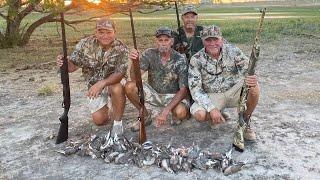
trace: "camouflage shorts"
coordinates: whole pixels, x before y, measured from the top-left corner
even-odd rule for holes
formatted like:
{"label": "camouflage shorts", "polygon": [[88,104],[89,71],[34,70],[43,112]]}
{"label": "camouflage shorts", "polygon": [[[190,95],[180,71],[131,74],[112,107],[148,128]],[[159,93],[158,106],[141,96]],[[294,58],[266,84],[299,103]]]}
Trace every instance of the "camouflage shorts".
{"label": "camouflage shorts", "polygon": [[[146,105],[145,103],[145,105],[147,109],[152,109],[163,108],[169,104],[175,95],[176,94],[160,94],[155,91],[149,84],[145,83],[143,83],[143,87],[145,98]],[[187,99],[183,99],[181,102],[188,108],[190,107],[190,103]]]}
{"label": "camouflage shorts", "polygon": [[[236,107],[238,106],[238,102],[240,98],[241,89],[243,85],[244,81],[240,81],[227,91],[222,93],[209,93],[207,94],[209,97],[212,103],[216,108],[220,110],[226,108],[231,108]],[[201,110],[202,111],[206,111],[206,109],[204,108],[199,104],[195,102],[191,105],[190,111],[193,116],[197,111]]]}
{"label": "camouflage shorts", "polygon": [[107,86],[97,98],[91,98],[87,97],[88,103],[88,105],[87,105],[91,113],[92,114],[100,109],[106,105],[110,106],[108,104],[109,101],[110,103],[110,97],[108,93],[107,94],[108,90]]}
{"label": "camouflage shorts", "polygon": [[[110,96],[108,92],[108,87],[109,86],[105,87],[101,94],[96,98],[91,98],[87,97],[88,103],[88,105],[87,105],[91,113],[91,114],[97,111],[106,105],[107,105],[110,111],[111,107],[111,100]],[[122,79],[120,83],[123,85],[127,82],[126,81],[125,79]]]}

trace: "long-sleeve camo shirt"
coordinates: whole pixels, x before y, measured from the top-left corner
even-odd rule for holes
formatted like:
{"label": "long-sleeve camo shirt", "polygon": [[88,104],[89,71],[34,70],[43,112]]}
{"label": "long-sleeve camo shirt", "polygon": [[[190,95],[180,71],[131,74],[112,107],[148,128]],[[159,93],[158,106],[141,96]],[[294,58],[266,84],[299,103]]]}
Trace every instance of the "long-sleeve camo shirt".
{"label": "long-sleeve camo shirt", "polygon": [[105,79],[109,76],[114,73],[126,73],[128,65],[128,50],[127,46],[118,40],[114,41],[111,46],[108,50],[104,50],[99,44],[98,40],[95,36],[91,36],[81,40],[76,46],[74,52],[71,54],[70,59],[76,66],[82,68],[82,72],[86,82],[89,88],[97,82],[101,80]]}
{"label": "long-sleeve camo shirt", "polygon": [[186,60],[181,54],[173,50],[170,57],[170,59],[164,66],[161,62],[161,57],[158,49],[154,48],[146,49],[142,54],[140,58],[140,68],[145,71],[148,71],[148,84],[155,90],[160,94],[174,94],[178,92],[182,87],[187,87],[188,83],[188,70]]}
{"label": "long-sleeve camo shirt", "polygon": [[244,75],[248,68],[249,59],[246,57],[240,49],[231,44],[228,43],[223,45],[222,50],[218,59],[213,59],[206,53],[204,48],[197,53],[191,58],[189,66],[188,77],[189,89],[190,89],[193,100],[203,107],[209,112],[215,108],[210,101],[209,97],[207,93],[217,93],[224,92],[228,90],[244,78]]}

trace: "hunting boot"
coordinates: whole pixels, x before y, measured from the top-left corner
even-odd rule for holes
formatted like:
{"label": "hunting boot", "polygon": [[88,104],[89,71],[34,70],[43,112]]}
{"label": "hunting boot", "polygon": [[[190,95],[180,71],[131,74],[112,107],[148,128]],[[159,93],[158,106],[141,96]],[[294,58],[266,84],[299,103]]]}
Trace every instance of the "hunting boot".
{"label": "hunting boot", "polygon": [[[132,132],[136,132],[140,130],[140,121],[136,121],[131,127],[132,128],[130,128]],[[144,117],[145,126],[149,126],[152,122],[151,113],[147,113],[149,114]]]}
{"label": "hunting boot", "polygon": [[243,152],[244,148],[244,131],[246,126],[244,123],[242,126],[238,123],[235,131],[233,141],[233,145],[236,149],[237,150],[241,152]]}
{"label": "hunting boot", "polygon": [[246,121],[246,126],[244,132],[244,139],[248,141],[254,141],[256,140],[256,136],[255,132],[251,129],[250,122],[251,124],[251,120],[250,116],[249,116]]}

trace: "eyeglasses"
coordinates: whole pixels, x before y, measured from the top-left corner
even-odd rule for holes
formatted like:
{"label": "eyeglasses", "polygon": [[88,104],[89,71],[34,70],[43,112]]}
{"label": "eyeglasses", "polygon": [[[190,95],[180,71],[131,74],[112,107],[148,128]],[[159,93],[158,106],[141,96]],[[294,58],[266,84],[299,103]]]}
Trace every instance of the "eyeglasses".
{"label": "eyeglasses", "polygon": [[[215,76],[222,74],[225,67],[223,63],[222,59],[219,59],[215,64],[215,66],[214,71],[212,68],[209,72],[206,68],[205,71],[209,74]],[[208,56],[207,56],[207,60],[208,62],[210,57]]]}

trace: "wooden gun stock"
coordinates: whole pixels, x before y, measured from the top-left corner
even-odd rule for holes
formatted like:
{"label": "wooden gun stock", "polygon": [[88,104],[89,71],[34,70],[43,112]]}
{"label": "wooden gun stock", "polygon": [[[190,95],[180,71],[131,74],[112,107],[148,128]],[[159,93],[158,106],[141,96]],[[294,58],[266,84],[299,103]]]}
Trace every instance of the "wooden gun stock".
{"label": "wooden gun stock", "polygon": [[[139,59],[135,59],[134,61],[133,59],[133,67],[136,83],[136,87],[137,85],[139,99],[140,103],[140,107],[138,121],[140,122],[139,137],[139,143],[141,144],[145,142],[147,140],[145,127],[144,112],[145,107],[144,102],[143,83],[142,85],[141,73],[140,68]],[[131,9],[130,8],[129,15],[130,13],[130,18],[132,33],[133,38],[134,48],[137,49],[137,45],[136,41],[134,25],[132,13]]]}

